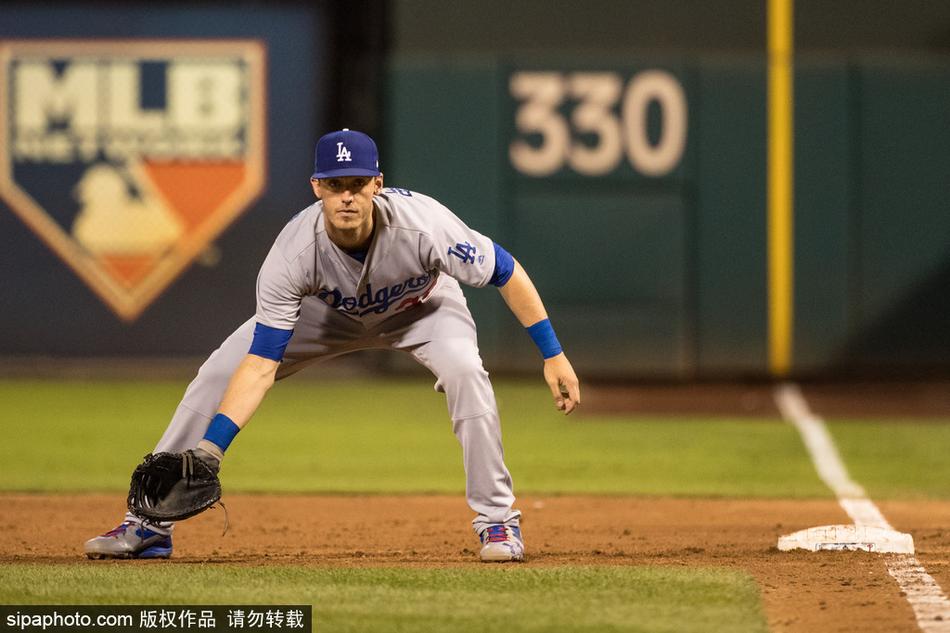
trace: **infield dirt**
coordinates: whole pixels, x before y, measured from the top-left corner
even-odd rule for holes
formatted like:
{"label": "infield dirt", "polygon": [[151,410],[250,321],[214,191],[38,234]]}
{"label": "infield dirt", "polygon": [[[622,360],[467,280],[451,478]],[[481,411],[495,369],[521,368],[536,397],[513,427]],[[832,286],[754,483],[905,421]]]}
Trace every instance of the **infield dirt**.
{"label": "infield dirt", "polygon": [[[521,497],[529,565],[654,565],[734,568],[751,574],[759,583],[770,631],[917,631],[914,615],[879,555],[841,552],[783,553],[774,548],[779,535],[810,526],[849,522],[834,500],[755,500],[577,496]],[[223,537],[224,513],[218,508],[178,525],[175,535],[175,554],[171,561],[87,561],[82,553],[82,541],[114,526],[122,516],[124,500],[115,495],[56,496],[0,494],[0,562],[104,565],[179,564],[211,564],[361,566],[476,566],[478,543],[467,524],[472,515],[460,496],[292,496],[227,495],[231,525]],[[920,561],[945,589],[950,582],[950,502],[880,503],[881,509],[897,528],[914,534]]]}

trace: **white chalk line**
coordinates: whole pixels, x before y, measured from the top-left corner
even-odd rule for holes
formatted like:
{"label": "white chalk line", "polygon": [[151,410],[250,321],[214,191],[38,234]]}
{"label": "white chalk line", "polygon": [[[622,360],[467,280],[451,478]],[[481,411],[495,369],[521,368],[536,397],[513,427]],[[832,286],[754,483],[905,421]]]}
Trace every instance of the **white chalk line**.
{"label": "white chalk line", "polygon": [[[797,428],[821,479],[835,494],[841,506],[856,525],[893,529],[879,509],[868,497],[863,488],[851,479],[823,420],[812,413],[798,386],[793,384],[781,384],[775,390],[776,403],[784,419]],[[929,575],[913,554],[884,555],[889,574],[894,578],[913,610],[919,627],[925,633],[950,633],[950,601],[934,578]]]}

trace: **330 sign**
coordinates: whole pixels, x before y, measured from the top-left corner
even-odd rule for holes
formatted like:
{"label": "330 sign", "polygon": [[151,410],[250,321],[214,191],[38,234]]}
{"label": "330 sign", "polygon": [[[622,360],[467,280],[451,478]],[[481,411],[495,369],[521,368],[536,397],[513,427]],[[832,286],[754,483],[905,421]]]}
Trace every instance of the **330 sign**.
{"label": "330 sign", "polygon": [[[684,90],[679,80],[667,71],[647,70],[636,74],[624,85],[620,74],[615,72],[516,72],[511,75],[509,83],[510,95],[519,102],[515,115],[515,128],[521,136],[513,140],[509,147],[511,165],[520,173],[535,177],[549,176],[567,167],[584,176],[603,176],[616,170],[625,156],[634,171],[649,177],[660,177],[670,173],[679,165],[686,147],[688,107]],[[652,103],[656,104],[661,115],[660,132],[655,141],[651,140],[648,127],[648,111]],[[575,102],[568,119],[564,112],[565,102]],[[592,145],[577,138],[582,136],[596,139]],[[540,137],[540,143],[530,142],[526,136]]]}

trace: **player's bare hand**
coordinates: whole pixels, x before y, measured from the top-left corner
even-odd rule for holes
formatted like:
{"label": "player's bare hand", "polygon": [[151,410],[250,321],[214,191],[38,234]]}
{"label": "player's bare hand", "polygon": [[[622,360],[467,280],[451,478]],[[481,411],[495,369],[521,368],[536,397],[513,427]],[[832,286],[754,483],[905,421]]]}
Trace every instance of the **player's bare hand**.
{"label": "player's bare hand", "polygon": [[571,364],[563,352],[551,358],[545,360],[543,374],[550,389],[557,408],[566,414],[570,414],[580,403],[580,395],[579,382]]}

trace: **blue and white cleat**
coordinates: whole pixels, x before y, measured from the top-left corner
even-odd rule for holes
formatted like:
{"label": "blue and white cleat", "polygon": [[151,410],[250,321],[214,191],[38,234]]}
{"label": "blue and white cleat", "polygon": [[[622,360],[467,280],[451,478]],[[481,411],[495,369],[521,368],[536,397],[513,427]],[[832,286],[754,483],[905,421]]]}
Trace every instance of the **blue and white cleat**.
{"label": "blue and white cleat", "polygon": [[127,520],[112,530],[91,539],[85,543],[85,553],[90,559],[169,558],[172,553],[172,538],[170,533],[154,531],[137,522]]}
{"label": "blue and white cleat", "polygon": [[525,550],[519,527],[502,524],[496,524],[488,527],[479,535],[483,546],[480,552],[480,557],[483,562],[520,562],[524,560]]}

